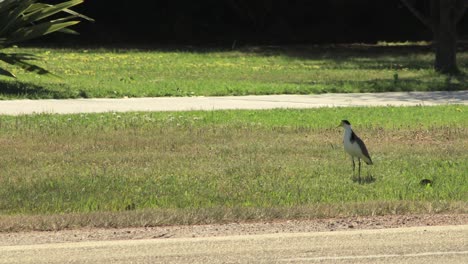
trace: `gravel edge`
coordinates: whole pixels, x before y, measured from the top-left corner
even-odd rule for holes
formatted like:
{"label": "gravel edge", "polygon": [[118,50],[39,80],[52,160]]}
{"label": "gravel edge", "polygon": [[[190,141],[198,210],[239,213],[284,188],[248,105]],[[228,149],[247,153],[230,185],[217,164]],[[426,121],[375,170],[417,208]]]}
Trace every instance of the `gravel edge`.
{"label": "gravel edge", "polygon": [[147,239],[162,239],[195,237],[214,237],[240,235],[250,235],[274,233],[289,233],[334,231],[393,228],[423,226],[460,225],[468,225],[468,214],[427,214],[423,215],[398,215],[376,216],[361,216],[341,218],[316,219],[308,220],[297,220],[266,222],[249,222],[222,224],[183,226],[170,226],[135,228],[109,229],[86,229],[40,232],[37,231],[27,232],[0,233],[0,246],[26,245],[56,243],[91,241]]}

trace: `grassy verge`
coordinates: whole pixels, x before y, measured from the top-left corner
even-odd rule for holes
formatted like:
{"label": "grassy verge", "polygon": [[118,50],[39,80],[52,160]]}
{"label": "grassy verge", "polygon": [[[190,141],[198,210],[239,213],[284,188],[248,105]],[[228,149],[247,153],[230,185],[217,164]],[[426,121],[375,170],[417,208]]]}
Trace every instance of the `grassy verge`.
{"label": "grassy verge", "polygon": [[[448,77],[435,73],[432,69],[434,57],[433,52],[426,47],[389,46],[341,46],[339,47],[324,47],[246,48],[238,51],[202,50],[179,51],[149,50],[70,49],[17,49],[8,51],[23,53],[32,53],[41,56],[45,62],[37,62],[63,78],[61,79],[27,74],[16,69],[12,69],[19,77],[20,82],[0,76],[0,99],[21,98],[33,98],[128,97],[172,96],[210,96],[260,94],[302,94],[336,92],[428,91],[433,90],[454,90],[467,89],[466,76]],[[468,73],[468,52],[459,51],[458,62],[462,72]]]}
{"label": "grassy verge", "polygon": [[[216,222],[337,216],[341,215],[440,212],[467,212],[468,174],[467,154],[468,133],[467,106],[438,106],[434,107],[328,108],[303,110],[233,111],[59,115],[0,116],[0,230],[37,229],[49,229],[82,226],[125,226]],[[349,119],[357,132],[366,142],[376,165],[363,168],[363,175],[372,175],[372,180],[360,185],[353,179],[351,164],[341,147],[342,131],[336,125],[344,118]],[[420,186],[421,179],[433,180],[432,186]]]}

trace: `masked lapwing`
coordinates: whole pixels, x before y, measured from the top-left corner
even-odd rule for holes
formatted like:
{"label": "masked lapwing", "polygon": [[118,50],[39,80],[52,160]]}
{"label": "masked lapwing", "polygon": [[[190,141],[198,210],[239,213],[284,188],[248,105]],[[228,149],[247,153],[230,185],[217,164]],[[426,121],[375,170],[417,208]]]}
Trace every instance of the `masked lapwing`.
{"label": "masked lapwing", "polygon": [[361,180],[360,176],[361,172],[361,158],[367,165],[372,165],[373,163],[370,156],[365,144],[354,132],[349,121],[347,120],[342,120],[340,126],[342,126],[345,130],[343,141],[345,151],[351,156],[353,168],[353,176],[355,173],[355,163],[354,159],[357,158],[358,160],[358,178],[360,182]]}

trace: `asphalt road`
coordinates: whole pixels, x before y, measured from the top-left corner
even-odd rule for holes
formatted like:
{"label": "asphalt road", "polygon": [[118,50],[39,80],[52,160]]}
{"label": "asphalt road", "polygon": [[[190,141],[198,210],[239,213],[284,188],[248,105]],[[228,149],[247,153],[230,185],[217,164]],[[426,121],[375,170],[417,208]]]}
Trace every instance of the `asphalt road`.
{"label": "asphalt road", "polygon": [[214,263],[372,263],[468,263],[468,224],[460,226],[444,226],[345,231],[304,233],[283,233],[273,234],[194,238],[177,238],[142,240],[99,241],[87,242],[13,246],[0,246],[0,263],[201,263],[205,264]]}
{"label": "asphalt road", "polygon": [[248,96],[202,97],[171,97],[149,98],[103,99],[76,99],[54,100],[8,100],[0,101],[0,114],[14,115],[38,113],[57,113],[61,114],[76,113],[142,111],[178,111],[201,110],[240,109],[262,109],[285,108],[310,108],[339,106],[343,107],[352,106],[385,106],[389,105],[396,106],[432,105],[447,104],[461,104],[468,105],[468,90],[466,91],[440,92],[405,92],[383,93],[337,94],[305,95],[282,95]]}

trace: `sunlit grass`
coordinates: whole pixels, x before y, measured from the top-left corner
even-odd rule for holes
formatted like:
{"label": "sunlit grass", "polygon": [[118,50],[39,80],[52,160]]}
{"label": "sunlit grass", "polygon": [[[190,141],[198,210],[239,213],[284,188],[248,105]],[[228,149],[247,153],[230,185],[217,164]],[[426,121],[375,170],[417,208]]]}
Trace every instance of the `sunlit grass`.
{"label": "sunlit grass", "polygon": [[[11,49],[10,52],[33,53],[43,58],[44,62],[37,63],[63,78],[59,79],[25,73],[18,69],[10,68],[19,78],[19,82],[0,76],[0,98],[58,98],[103,97],[193,96],[262,94],[303,94],[333,92],[362,92],[448,90],[466,89],[466,82],[464,77],[449,78],[435,73],[432,69],[434,57],[432,51],[425,49],[390,48],[384,47],[370,49],[362,48],[331,48],[294,47],[273,49],[265,48],[248,48],[238,51],[203,50],[187,51],[83,49],[66,50],[62,49]],[[458,52],[458,61],[460,68],[466,73],[468,62],[468,52]]]}
{"label": "sunlit grass", "polygon": [[[202,222],[244,219],[287,218],[310,213],[309,217],[366,214],[462,211],[466,213],[468,165],[468,123],[466,106],[440,106],[436,107],[331,108],[300,110],[237,111],[60,115],[0,116],[0,215],[83,214],[135,211],[139,223],[165,224]],[[371,175],[375,180],[361,185],[353,179],[351,164],[341,146],[342,130],[336,127],[339,121],[345,118],[352,122],[356,131],[366,142],[376,165],[363,167],[363,176]],[[113,216],[103,225],[135,225]],[[433,186],[420,186],[421,179],[432,179]],[[87,225],[91,222],[83,220],[80,225]]]}

